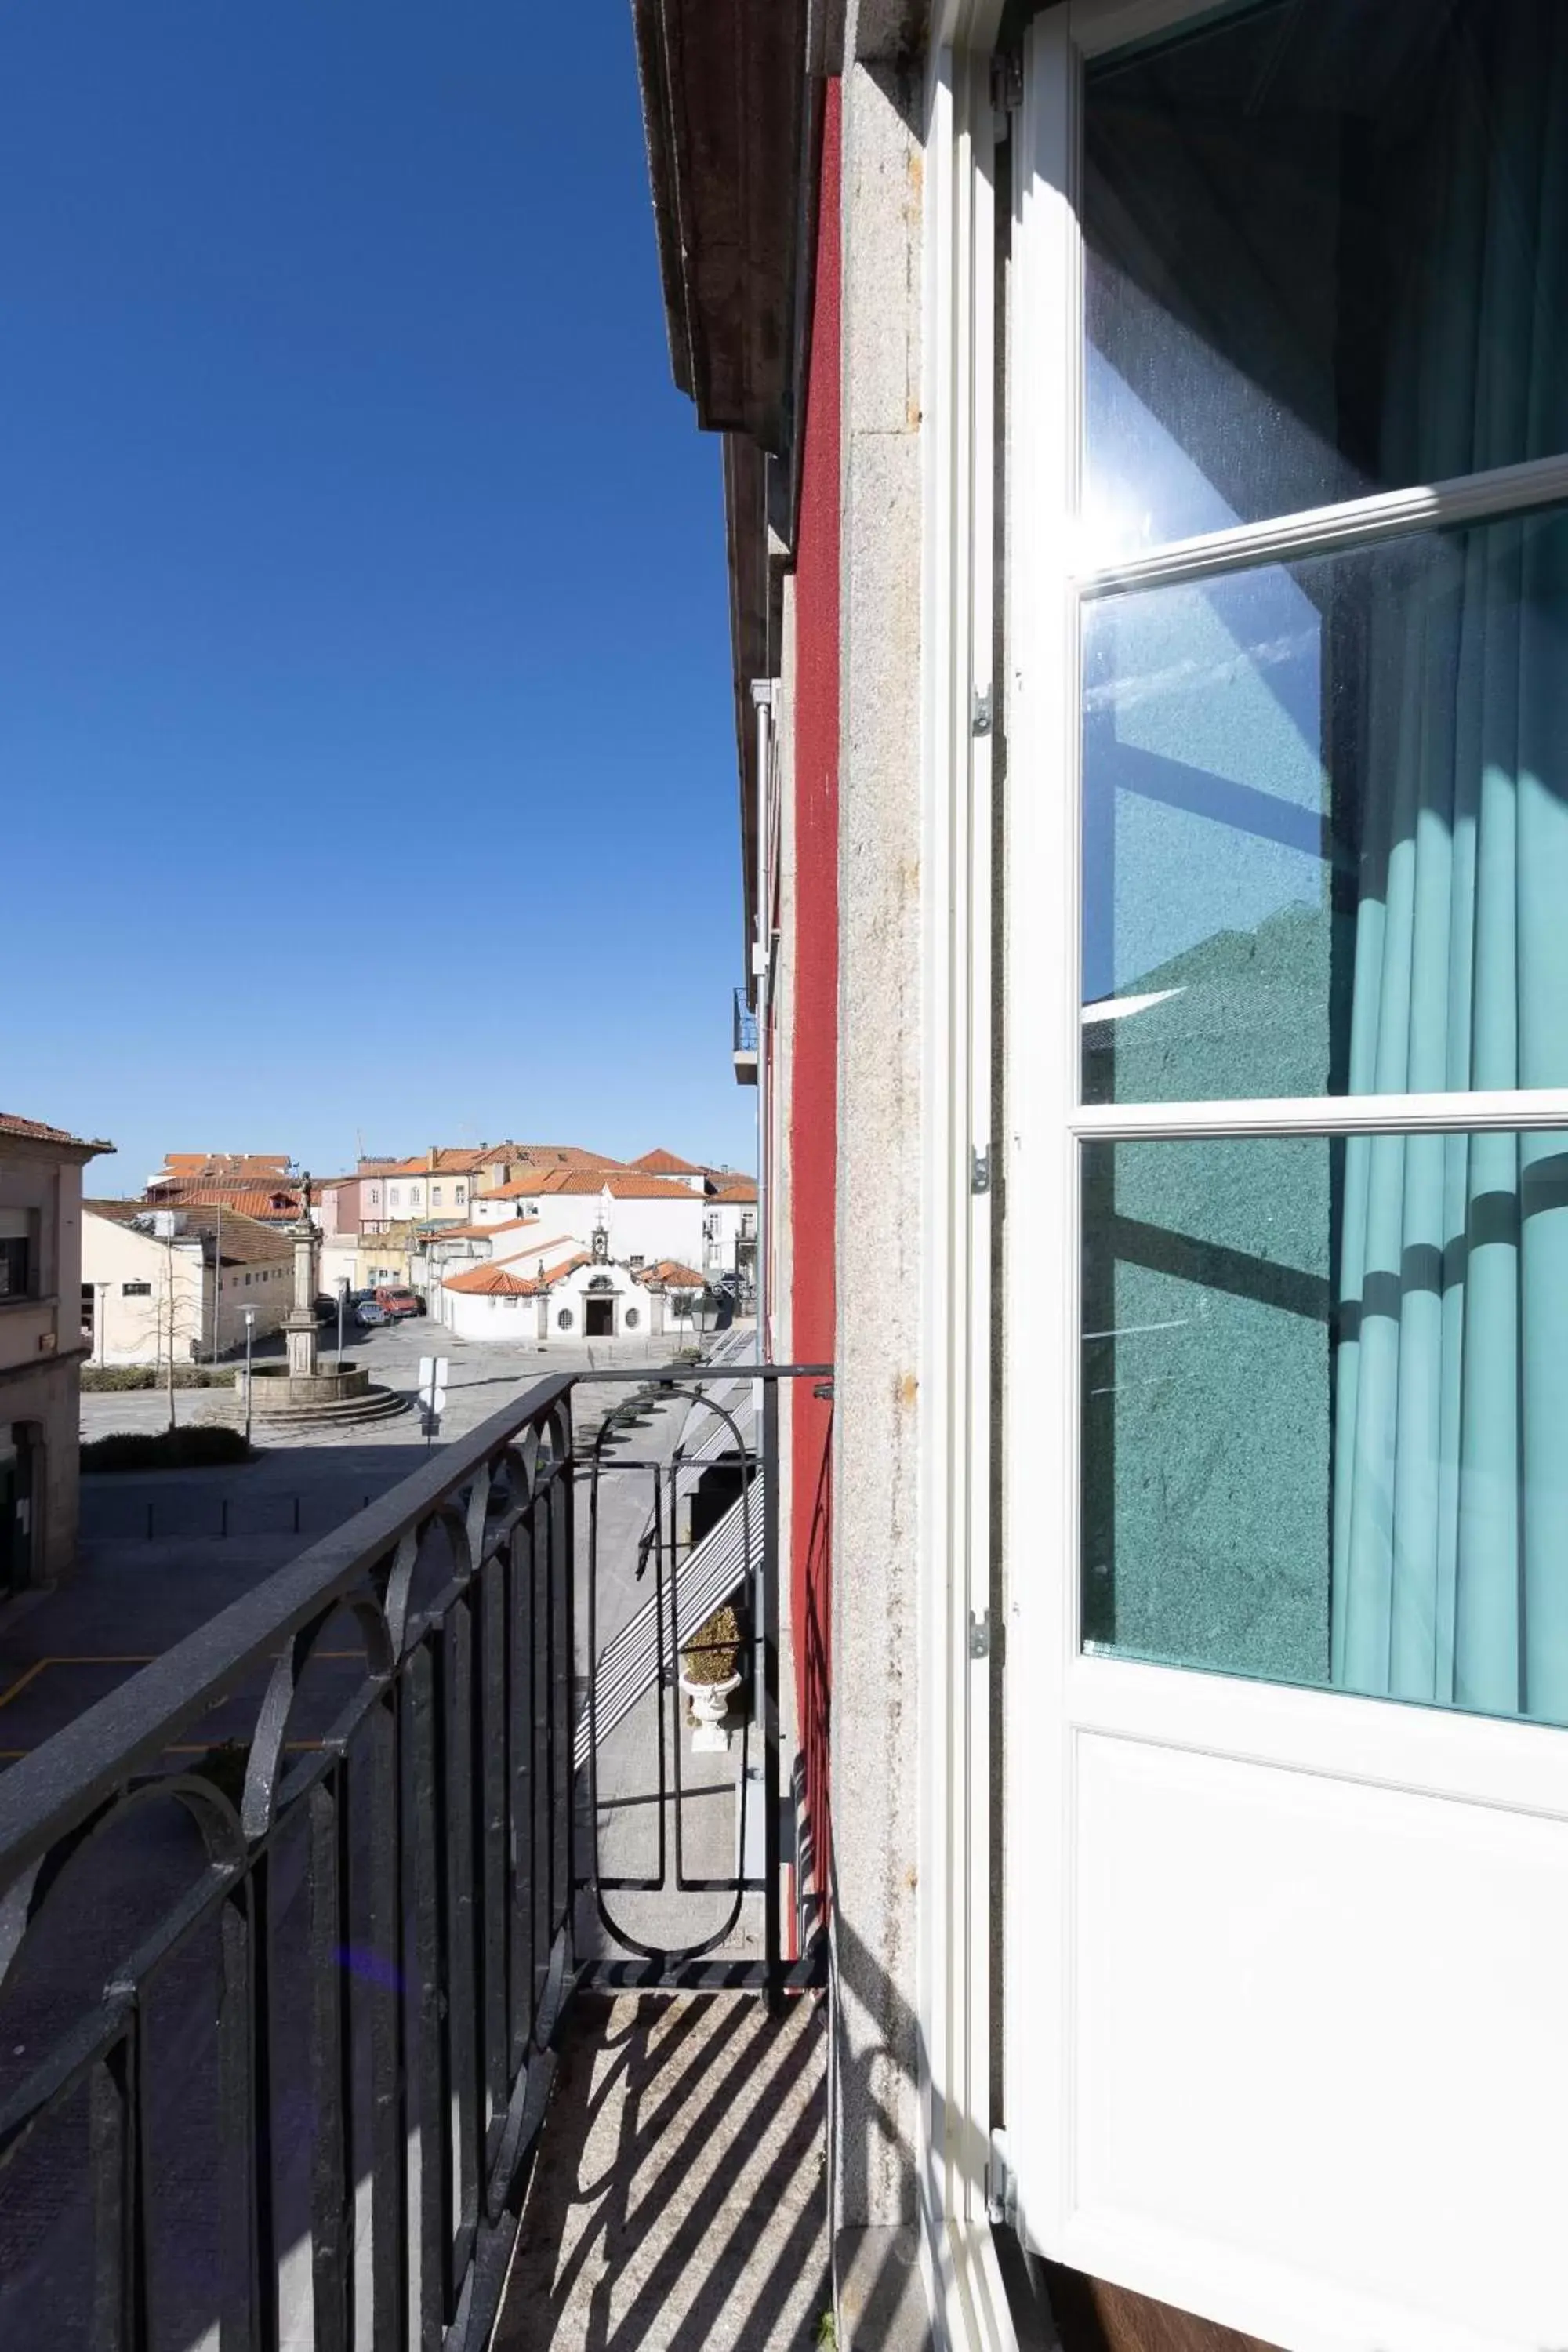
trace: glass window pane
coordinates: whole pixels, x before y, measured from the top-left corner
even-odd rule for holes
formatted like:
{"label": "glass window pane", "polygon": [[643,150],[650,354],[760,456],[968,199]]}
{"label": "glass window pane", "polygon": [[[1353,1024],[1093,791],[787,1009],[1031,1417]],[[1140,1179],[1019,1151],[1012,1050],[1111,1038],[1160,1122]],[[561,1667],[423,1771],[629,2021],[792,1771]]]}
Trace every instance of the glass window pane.
{"label": "glass window pane", "polygon": [[1568,517],[1552,514],[1458,531],[1421,533],[1373,550],[1094,600],[1084,608],[1084,1098],[1122,1102],[1568,1085]]}
{"label": "glass window pane", "polygon": [[1562,166],[1568,107],[1568,12],[1540,0],[1278,0],[1215,16],[1171,39],[1089,63],[1085,97],[1087,517],[1092,551],[1101,560],[1160,541],[1389,488],[1450,478],[1568,448],[1568,177]]}
{"label": "glass window pane", "polygon": [[1568,1723],[1568,1135],[1492,1133],[1442,1137],[1126,1141],[1083,1147],[1083,1636],[1090,1650],[1486,1712]]}

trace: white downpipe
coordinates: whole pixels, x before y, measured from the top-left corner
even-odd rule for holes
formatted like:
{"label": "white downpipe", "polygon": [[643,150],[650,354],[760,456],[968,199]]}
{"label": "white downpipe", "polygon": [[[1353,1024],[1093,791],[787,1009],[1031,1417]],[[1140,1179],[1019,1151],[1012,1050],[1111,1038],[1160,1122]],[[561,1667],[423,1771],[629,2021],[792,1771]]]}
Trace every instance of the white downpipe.
{"label": "white downpipe", "polygon": [[757,1033],[757,1236],[756,1296],[758,1355],[764,1360],[771,1359],[771,1191],[768,1168],[771,1117],[768,1037],[770,966],[769,786],[773,741],[773,680],[753,679],[750,688],[756,717],[755,851],[755,922],[752,954]]}

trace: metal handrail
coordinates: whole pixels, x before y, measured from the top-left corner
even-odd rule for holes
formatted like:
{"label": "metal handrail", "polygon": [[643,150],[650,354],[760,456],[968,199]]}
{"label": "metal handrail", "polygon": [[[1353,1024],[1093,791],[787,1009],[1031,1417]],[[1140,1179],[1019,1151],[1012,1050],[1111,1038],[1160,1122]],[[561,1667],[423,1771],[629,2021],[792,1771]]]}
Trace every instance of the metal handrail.
{"label": "metal handrail", "polygon": [[[85,2098],[88,2132],[69,2219],[86,2240],[42,2295],[89,2281],[93,2341],[134,2352],[147,2342],[158,2277],[148,2084],[166,2080],[171,2051],[156,1995],[205,1930],[219,1984],[215,2017],[186,2016],[182,2063],[201,2071],[220,2122],[210,2200],[221,2217],[221,2260],[205,2291],[225,2351],[267,2352],[281,2339],[278,2103],[306,2097],[313,2341],[328,2352],[367,2339],[390,2352],[487,2342],[514,2239],[521,2180],[548,2100],[556,2024],[574,1980],[572,1720],[574,1542],[570,1376],[539,1384],[66,1727],[0,1779],[0,1988],[26,1956],[58,1979],[69,2018],[0,2108],[0,2166],[10,2167],[42,2126],[65,2127]],[[79,1875],[107,1833],[174,1803],[199,1828],[207,1864],[174,1899],[160,1894],[151,1932],[128,1916],[108,1985],[75,1981],[95,1885]],[[212,1771],[158,1770],[169,1745],[219,1696],[263,1668],[268,1677],[245,1756],[237,1804]],[[288,1755],[306,1672],[345,1611],[357,1622],[364,1655],[356,1688],[302,1758]],[[308,2058],[298,2087],[277,2053],[278,2004],[292,1998],[308,2010]],[[439,1588],[416,1607],[416,1580],[435,1566]],[[415,2195],[408,2148],[420,2148]]]}

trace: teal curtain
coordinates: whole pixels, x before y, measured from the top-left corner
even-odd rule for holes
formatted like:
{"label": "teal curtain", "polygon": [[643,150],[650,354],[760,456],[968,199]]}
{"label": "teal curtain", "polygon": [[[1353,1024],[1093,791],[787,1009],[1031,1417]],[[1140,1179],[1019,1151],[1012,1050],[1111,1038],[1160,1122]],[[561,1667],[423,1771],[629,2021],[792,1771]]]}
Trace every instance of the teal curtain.
{"label": "teal curtain", "polygon": [[[1331,1679],[1354,1690],[1568,1722],[1568,1136],[1352,1139],[1344,1148],[1339,1256],[1331,1631]],[[1348,1083],[1352,1093],[1568,1085],[1568,521],[1549,516],[1431,539],[1374,580],[1354,764],[1362,779],[1361,869],[1355,924]],[[1385,414],[1390,480],[1437,479],[1568,446],[1568,11],[1514,1],[1466,11],[1460,59],[1411,171],[1409,234],[1427,258],[1397,321]]]}

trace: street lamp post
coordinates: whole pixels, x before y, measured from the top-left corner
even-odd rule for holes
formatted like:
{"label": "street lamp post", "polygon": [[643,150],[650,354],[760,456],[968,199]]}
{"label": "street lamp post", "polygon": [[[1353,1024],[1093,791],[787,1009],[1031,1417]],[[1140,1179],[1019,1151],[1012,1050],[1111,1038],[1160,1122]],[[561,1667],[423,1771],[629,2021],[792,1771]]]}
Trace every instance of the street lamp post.
{"label": "street lamp post", "polygon": [[246,1391],[245,1437],[248,1447],[252,1433],[252,1341],[256,1309],[252,1307],[247,1307],[242,1310],[246,1328]]}
{"label": "street lamp post", "polygon": [[341,1372],[342,1367],[343,1336],[345,1307],[350,1286],[348,1277],[340,1276],[337,1282],[338,1302],[338,1368]]}
{"label": "street lamp post", "polygon": [[99,1301],[98,1322],[98,1360],[100,1366],[106,1362],[106,1350],[107,1336],[106,1332],[107,1301],[110,1287],[109,1282],[100,1281],[95,1285]]}

